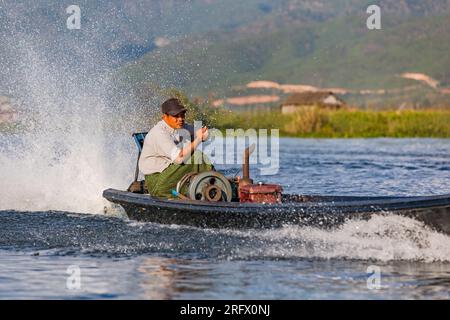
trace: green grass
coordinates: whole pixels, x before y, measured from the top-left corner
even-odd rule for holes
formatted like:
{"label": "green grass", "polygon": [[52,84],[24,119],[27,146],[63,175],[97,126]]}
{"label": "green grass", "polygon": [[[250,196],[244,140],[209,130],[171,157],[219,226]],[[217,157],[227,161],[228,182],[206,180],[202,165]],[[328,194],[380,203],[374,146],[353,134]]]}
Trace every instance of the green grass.
{"label": "green grass", "polygon": [[228,128],[257,129],[279,129],[282,136],[322,138],[365,138],[388,137],[402,138],[419,137],[450,138],[450,110],[420,110],[386,111],[339,110],[335,111],[317,108],[310,108],[291,115],[282,115],[278,112],[273,111],[269,112],[223,113],[221,117],[216,119],[215,126],[219,129],[224,130]]}
{"label": "green grass", "polygon": [[405,138],[417,137],[426,138],[450,138],[450,109],[446,108],[407,110],[400,111],[396,110],[365,110],[348,108],[339,110],[332,110],[324,108],[314,107],[305,108],[293,114],[283,115],[278,108],[270,110],[255,110],[244,112],[231,111],[227,109],[210,107],[206,102],[192,102],[184,92],[174,88],[164,92],[166,96],[179,98],[188,109],[188,122],[192,123],[194,120],[201,121],[209,127],[214,127],[225,133],[225,129],[269,129],[279,129],[280,136],[320,138],[371,138],[382,137]]}
{"label": "green grass", "polygon": [[[408,138],[418,137],[423,138],[450,138],[450,109],[390,111],[356,110],[330,110],[318,108],[305,109],[294,114],[283,115],[278,111],[233,112],[228,110],[207,108],[203,105],[197,105],[191,102],[186,102],[191,112],[190,120],[202,120],[204,124],[219,129],[224,133],[226,129],[257,129],[279,129],[280,136],[311,138],[375,138],[379,137]],[[19,125],[9,124],[0,124],[0,134],[12,134],[20,130]],[[180,99],[185,99],[181,94]]]}

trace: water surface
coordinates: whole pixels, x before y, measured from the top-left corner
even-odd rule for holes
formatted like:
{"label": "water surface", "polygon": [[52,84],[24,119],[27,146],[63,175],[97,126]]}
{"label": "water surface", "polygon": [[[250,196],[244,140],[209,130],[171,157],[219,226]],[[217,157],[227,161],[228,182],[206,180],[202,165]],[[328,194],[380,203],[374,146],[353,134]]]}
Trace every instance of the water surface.
{"label": "water surface", "polygon": [[[126,219],[119,210],[87,212],[81,202],[79,210],[64,211],[57,207],[69,203],[75,209],[80,195],[69,196],[64,192],[57,203],[52,203],[52,196],[34,197],[30,188],[25,211],[23,203],[15,203],[11,200],[0,202],[0,299],[14,298],[153,299],[448,299],[450,286],[450,237],[431,230],[417,221],[393,215],[378,215],[367,221],[349,221],[339,229],[327,231],[304,227],[287,226],[276,230],[217,230],[134,222]],[[276,176],[258,176],[258,168],[253,168],[252,173],[257,181],[271,181],[282,184],[288,193],[358,195],[425,195],[450,193],[450,139],[358,139],[350,140],[282,139],[280,149],[281,168]],[[368,267],[376,266],[381,272],[380,290],[368,289]],[[74,265],[80,268],[81,287],[75,291],[68,288],[69,272]],[[98,184],[98,192],[88,200],[104,205],[100,189],[106,186]],[[46,177],[41,175],[42,186],[36,185],[36,192],[46,191]],[[7,195],[8,180],[0,189],[2,198]],[[118,168],[117,173],[126,182],[128,174]],[[9,179],[6,171],[1,174]]]}

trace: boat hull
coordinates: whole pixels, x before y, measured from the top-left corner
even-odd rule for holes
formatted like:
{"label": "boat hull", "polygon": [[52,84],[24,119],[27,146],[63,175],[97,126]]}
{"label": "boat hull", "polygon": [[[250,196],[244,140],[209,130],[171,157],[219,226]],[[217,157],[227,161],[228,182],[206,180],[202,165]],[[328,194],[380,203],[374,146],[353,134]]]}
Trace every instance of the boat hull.
{"label": "boat hull", "polygon": [[226,203],[213,203],[194,201],[162,200],[143,194],[138,194],[112,189],[104,190],[103,196],[110,201],[123,207],[130,219],[147,222],[184,225],[207,228],[231,228],[235,229],[258,228],[275,228],[290,224],[302,226],[311,226],[323,228],[333,228],[350,219],[368,219],[374,214],[395,214],[413,218],[440,232],[450,234],[450,195],[422,197],[372,197],[306,196],[285,196],[283,204]]}

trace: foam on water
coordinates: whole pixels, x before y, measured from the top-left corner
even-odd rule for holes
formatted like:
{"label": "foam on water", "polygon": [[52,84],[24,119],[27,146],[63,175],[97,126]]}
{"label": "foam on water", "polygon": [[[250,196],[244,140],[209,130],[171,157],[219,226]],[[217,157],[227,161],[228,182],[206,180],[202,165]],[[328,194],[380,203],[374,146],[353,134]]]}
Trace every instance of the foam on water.
{"label": "foam on water", "polygon": [[202,258],[224,260],[325,259],[339,259],[389,261],[441,262],[450,263],[450,237],[432,230],[416,220],[389,214],[384,215],[375,215],[368,221],[348,221],[338,228],[329,230],[307,227],[291,226],[270,230],[240,230],[206,229],[176,225],[164,225],[138,222],[98,215],[84,215],[55,212],[31,212],[27,213],[0,211],[0,222],[3,228],[0,244],[0,248],[10,248],[41,251],[54,250],[53,254],[64,255],[78,254],[117,256],[132,256],[146,254],[152,254],[186,258]]}
{"label": "foam on water", "polygon": [[232,231],[233,234],[261,240],[261,246],[253,247],[236,247],[233,256],[240,258],[262,257],[279,258],[312,258],[335,259],[348,259],[390,261],[402,260],[428,262],[450,262],[450,237],[430,229],[422,223],[413,219],[394,215],[387,214],[385,215],[374,215],[369,221],[359,220],[350,220],[337,229],[333,230],[326,230],[308,227],[287,226],[281,229],[262,231],[243,232],[239,231]]}

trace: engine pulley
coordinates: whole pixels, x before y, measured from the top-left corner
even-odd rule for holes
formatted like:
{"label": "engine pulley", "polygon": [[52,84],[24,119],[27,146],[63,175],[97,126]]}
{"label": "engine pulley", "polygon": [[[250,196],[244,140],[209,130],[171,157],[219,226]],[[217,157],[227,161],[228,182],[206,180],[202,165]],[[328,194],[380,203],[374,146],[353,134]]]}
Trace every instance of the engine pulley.
{"label": "engine pulley", "polygon": [[177,185],[177,192],[185,194],[189,199],[213,202],[231,202],[232,198],[232,191],[231,184],[227,178],[222,174],[216,171],[208,171],[197,174],[190,173],[182,178]]}

